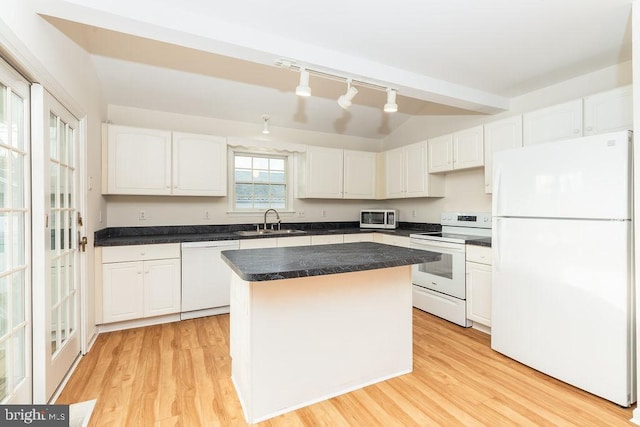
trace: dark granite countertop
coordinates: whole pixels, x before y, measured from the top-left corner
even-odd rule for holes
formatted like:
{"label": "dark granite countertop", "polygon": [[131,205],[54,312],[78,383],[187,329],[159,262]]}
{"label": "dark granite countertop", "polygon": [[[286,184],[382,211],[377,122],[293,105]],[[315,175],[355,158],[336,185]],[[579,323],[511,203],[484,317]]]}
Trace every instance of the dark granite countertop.
{"label": "dark granite countertop", "polygon": [[431,261],[440,255],[429,251],[420,250],[369,242],[353,243],[258,249],[251,249],[222,251],[222,259],[245,281],[266,281],[353,272],[416,264]]}
{"label": "dark granite countertop", "polygon": [[467,239],[466,244],[480,246],[491,247],[491,237],[483,237],[478,239],[468,240]]}
{"label": "dark granite countertop", "polygon": [[98,247],[107,246],[120,246],[169,243],[253,239],[276,237],[285,237],[306,235],[354,234],[366,232],[373,232],[397,235],[408,237],[411,233],[431,231],[440,231],[440,225],[427,223],[401,223],[400,228],[387,230],[375,229],[359,229],[359,222],[348,222],[294,223],[282,223],[282,229],[289,229],[304,230],[305,234],[281,235],[262,235],[244,236],[237,234],[237,231],[248,230],[255,230],[255,226],[247,224],[219,225],[169,226],[129,227],[112,227],[96,231],[94,238],[94,246]]}

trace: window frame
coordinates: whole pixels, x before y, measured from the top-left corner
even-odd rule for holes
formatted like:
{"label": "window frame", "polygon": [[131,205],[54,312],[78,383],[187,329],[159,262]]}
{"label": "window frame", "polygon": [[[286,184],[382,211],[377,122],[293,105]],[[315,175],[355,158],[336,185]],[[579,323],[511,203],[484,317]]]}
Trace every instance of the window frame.
{"label": "window frame", "polygon": [[294,180],[294,153],[290,152],[285,152],[277,150],[241,148],[232,148],[230,147],[228,151],[228,214],[250,214],[263,213],[267,208],[240,209],[236,207],[236,196],[235,159],[236,155],[267,158],[275,158],[284,160],[285,165],[284,170],[285,177],[284,181],[285,189],[285,208],[277,208],[278,212],[283,213],[290,213],[294,212],[293,204],[294,194],[294,190],[293,186]]}

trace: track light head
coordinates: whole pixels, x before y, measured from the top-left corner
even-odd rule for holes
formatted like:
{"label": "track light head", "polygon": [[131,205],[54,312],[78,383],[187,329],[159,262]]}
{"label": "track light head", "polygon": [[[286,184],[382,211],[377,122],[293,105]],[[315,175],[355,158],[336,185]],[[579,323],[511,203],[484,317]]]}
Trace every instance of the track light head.
{"label": "track light head", "polygon": [[311,96],[311,89],[309,85],[309,72],[304,68],[300,68],[300,79],[299,84],[296,88],[296,95],[300,96],[307,97]]}
{"label": "track light head", "polygon": [[339,97],[337,101],[340,106],[344,109],[348,109],[352,104],[352,100],[358,92],[357,88],[351,86],[351,78],[347,82],[348,87],[347,92]]}
{"label": "track light head", "polygon": [[396,93],[397,93],[395,89],[387,88],[386,93],[387,91],[387,100],[385,105],[384,106],[384,111],[387,112],[391,113],[399,111],[398,110],[398,106],[396,102]]}
{"label": "track light head", "polygon": [[262,116],[263,122],[263,128],[262,133],[264,134],[268,134],[270,133],[269,124],[269,115],[264,115]]}

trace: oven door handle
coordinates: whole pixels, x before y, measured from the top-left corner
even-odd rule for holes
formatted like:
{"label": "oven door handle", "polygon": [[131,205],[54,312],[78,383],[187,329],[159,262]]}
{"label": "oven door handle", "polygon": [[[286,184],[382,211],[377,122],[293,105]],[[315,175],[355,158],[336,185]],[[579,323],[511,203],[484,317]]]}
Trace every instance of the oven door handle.
{"label": "oven door handle", "polygon": [[410,239],[410,247],[416,249],[426,250],[431,251],[436,251],[445,250],[448,252],[456,252],[465,253],[465,246],[464,244],[444,242],[434,241],[428,241],[416,239]]}

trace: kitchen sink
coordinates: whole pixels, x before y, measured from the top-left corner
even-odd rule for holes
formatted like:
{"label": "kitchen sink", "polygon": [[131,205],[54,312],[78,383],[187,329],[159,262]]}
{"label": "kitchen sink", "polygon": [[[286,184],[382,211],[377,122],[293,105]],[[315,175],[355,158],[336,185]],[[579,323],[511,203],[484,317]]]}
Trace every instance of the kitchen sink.
{"label": "kitchen sink", "polygon": [[250,230],[236,231],[236,235],[237,234],[244,236],[272,235],[281,235],[302,234],[307,232],[303,230],[289,229],[274,230],[268,229],[262,229],[260,230]]}

